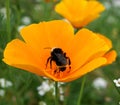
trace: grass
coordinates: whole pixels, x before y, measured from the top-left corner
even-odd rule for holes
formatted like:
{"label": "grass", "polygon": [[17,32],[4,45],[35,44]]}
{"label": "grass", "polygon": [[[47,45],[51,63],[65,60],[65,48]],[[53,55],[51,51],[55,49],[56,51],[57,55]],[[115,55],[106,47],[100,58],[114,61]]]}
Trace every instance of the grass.
{"label": "grass", "polygon": [[[7,81],[11,81],[12,85],[13,86],[6,87],[2,87],[1,82],[0,85],[0,90],[4,90],[6,92],[5,93],[2,97],[0,94],[0,105],[45,105],[41,103],[44,101],[48,105],[53,105],[54,100],[53,89],[52,89],[44,94],[46,95],[41,96],[38,94],[37,87],[40,86],[45,79],[41,77],[35,75],[9,66],[2,62],[3,54],[3,52],[6,45],[9,41],[15,38],[21,38],[19,34],[18,27],[32,23],[37,23],[41,21],[47,21],[55,19],[59,19],[63,18],[61,17],[54,11],[54,7],[56,2],[45,2],[45,0],[10,0],[10,6],[8,3],[9,0],[0,0],[0,79],[3,78]],[[114,48],[117,51],[118,55],[116,62],[115,62],[111,65],[97,69],[97,70],[87,74],[87,76],[83,93],[83,96],[81,101],[81,105],[118,105],[118,104],[120,100],[119,88],[116,89],[115,85],[113,83],[113,79],[115,79],[119,78],[120,74],[120,51],[120,19],[120,15],[118,12],[120,8],[119,7],[115,7],[109,0],[104,1],[101,0],[104,4],[105,2],[109,4],[109,8],[103,13],[102,13],[101,17],[97,19],[86,27],[96,32],[102,33],[112,40]],[[59,101],[60,105],[76,105],[81,85],[82,78],[79,79],[72,82],[61,85],[62,89],[63,87],[65,101]],[[107,82],[107,88],[99,90],[95,89],[92,84],[95,79],[95,78],[99,77],[104,78]],[[30,20],[30,23],[25,23],[22,19],[27,16]],[[7,17],[5,13],[5,9],[7,9]],[[52,83],[51,79],[48,84]]]}

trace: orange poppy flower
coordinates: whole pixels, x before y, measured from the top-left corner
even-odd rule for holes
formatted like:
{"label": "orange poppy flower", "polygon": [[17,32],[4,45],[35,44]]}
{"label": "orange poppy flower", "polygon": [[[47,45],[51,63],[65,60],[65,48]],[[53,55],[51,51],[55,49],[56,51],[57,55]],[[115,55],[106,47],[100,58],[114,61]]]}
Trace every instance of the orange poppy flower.
{"label": "orange poppy flower", "polygon": [[61,20],[53,20],[55,21],[43,22],[42,22],[38,24],[33,24],[25,27],[21,30],[21,34],[24,40],[24,41],[18,40],[20,39],[15,39],[7,44],[6,48],[5,48],[3,61],[9,65],[22,69],[23,69],[41,76],[45,76],[52,79],[56,81],[60,81],[67,82],[74,80],[99,67],[103,65],[111,64],[115,60],[116,56],[116,52],[114,50],[110,51],[109,51],[112,47],[111,41],[105,37],[101,35],[96,34],[89,30],[84,28],[79,31],[74,35],[74,30],[72,26],[68,23]]}
{"label": "orange poppy flower", "polygon": [[60,14],[71,22],[72,25],[77,28],[80,28],[86,25],[95,19],[99,17],[100,12],[102,12],[105,8],[101,3],[96,0],[61,0],[61,2],[56,5],[55,10],[56,12]]}

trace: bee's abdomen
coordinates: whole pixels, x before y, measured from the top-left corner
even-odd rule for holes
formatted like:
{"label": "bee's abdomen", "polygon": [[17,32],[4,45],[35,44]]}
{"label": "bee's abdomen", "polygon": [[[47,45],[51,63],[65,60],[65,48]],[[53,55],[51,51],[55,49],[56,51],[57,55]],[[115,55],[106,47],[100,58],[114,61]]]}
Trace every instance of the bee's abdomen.
{"label": "bee's abdomen", "polygon": [[63,66],[67,65],[67,61],[66,58],[62,58],[56,61],[57,66]]}
{"label": "bee's abdomen", "polygon": [[63,72],[64,71],[66,70],[66,67],[62,67],[58,69]]}

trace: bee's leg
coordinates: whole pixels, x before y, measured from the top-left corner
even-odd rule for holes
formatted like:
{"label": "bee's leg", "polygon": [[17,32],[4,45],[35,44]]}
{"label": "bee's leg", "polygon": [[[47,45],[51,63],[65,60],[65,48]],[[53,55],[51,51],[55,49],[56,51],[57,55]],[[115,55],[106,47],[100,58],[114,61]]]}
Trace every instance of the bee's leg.
{"label": "bee's leg", "polygon": [[53,59],[51,57],[50,62],[50,69],[52,69],[52,63]]}
{"label": "bee's leg", "polygon": [[60,71],[58,66],[54,71],[54,73],[59,73]]}
{"label": "bee's leg", "polygon": [[71,64],[71,61],[69,57],[66,57],[66,58],[68,61],[69,69],[71,69],[71,65],[70,67]]}
{"label": "bee's leg", "polygon": [[68,60],[68,65],[72,64],[71,63],[70,58],[66,56],[66,53],[64,53],[64,57]]}
{"label": "bee's leg", "polygon": [[71,65],[71,61],[69,57],[67,57],[68,61],[68,64]]}
{"label": "bee's leg", "polygon": [[51,58],[50,56],[47,60],[46,65],[46,69],[47,67],[47,66],[49,62],[50,60],[51,62]]}
{"label": "bee's leg", "polygon": [[55,69],[54,72],[55,74],[57,71],[57,69]]}
{"label": "bee's leg", "polygon": [[64,53],[64,57],[67,58],[66,55],[66,53]]}
{"label": "bee's leg", "polygon": [[68,72],[70,72],[71,68],[70,64],[71,66],[71,61],[69,57],[66,57],[68,64],[69,68]]}
{"label": "bee's leg", "polygon": [[64,53],[64,56],[67,60],[69,67],[69,69],[71,69],[71,65],[70,67],[71,64],[71,61],[69,57],[66,56],[66,53]]}

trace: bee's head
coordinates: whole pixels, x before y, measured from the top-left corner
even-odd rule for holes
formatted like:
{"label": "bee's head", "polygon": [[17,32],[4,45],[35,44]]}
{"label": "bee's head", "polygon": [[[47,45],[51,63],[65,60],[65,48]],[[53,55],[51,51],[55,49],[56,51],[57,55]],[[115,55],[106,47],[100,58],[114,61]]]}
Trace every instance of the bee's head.
{"label": "bee's head", "polygon": [[64,53],[61,48],[56,47],[50,48],[52,47],[47,47],[43,49],[51,49],[51,55],[54,56],[60,55],[64,54]]}
{"label": "bee's head", "polygon": [[54,48],[50,51],[56,54],[63,54],[63,52],[61,48]]}

